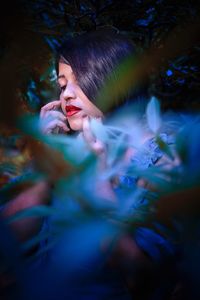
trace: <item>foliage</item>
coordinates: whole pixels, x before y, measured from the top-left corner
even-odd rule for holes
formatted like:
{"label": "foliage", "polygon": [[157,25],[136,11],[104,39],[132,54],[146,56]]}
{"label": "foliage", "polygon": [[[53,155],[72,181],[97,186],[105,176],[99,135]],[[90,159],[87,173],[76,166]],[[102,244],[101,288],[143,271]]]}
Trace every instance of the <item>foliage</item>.
{"label": "foliage", "polygon": [[[97,158],[90,152],[81,136],[77,137],[69,137],[65,135],[55,135],[45,136],[40,131],[38,119],[29,115],[18,123],[22,131],[34,138],[35,147],[33,151],[37,153],[36,148],[39,147],[39,152],[35,156],[35,170],[32,175],[25,174],[20,180],[11,182],[1,190],[1,201],[12,198],[15,187],[23,183],[36,182],[44,178],[54,180],[54,190],[53,194],[54,202],[53,207],[41,206],[26,209],[11,217],[7,222],[12,222],[31,216],[44,217],[51,216],[53,224],[52,229],[48,232],[41,232],[23,245],[22,249],[26,251],[51,236],[51,243],[41,248],[41,252],[37,252],[37,257],[59,242],[64,247],[58,248],[59,264],[61,268],[67,265],[65,272],[74,272],[80,263],[86,261],[94,255],[97,245],[105,239],[115,242],[122,232],[132,232],[139,226],[152,226],[152,220],[158,220],[167,226],[172,226],[172,217],[175,213],[178,218],[183,217],[187,209],[186,219],[200,213],[198,200],[199,190],[198,184],[200,175],[199,160],[199,143],[200,125],[198,116],[188,116],[188,122],[176,115],[177,121],[176,126],[171,128],[170,123],[176,119],[174,114],[173,120],[162,118],[159,109],[159,102],[153,97],[147,107],[146,116],[142,121],[142,115],[137,115],[134,106],[129,108],[132,112],[128,115],[123,110],[115,114],[111,123],[103,125],[93,120],[92,129],[95,135],[106,143],[108,167],[99,174],[98,169]],[[96,194],[97,190],[95,182],[106,180],[114,181],[117,177],[119,181],[116,190],[117,202],[113,203]],[[123,157],[126,150],[131,148],[138,152],[129,165],[125,163]],[[149,164],[149,160],[157,159],[151,154],[162,153],[163,157],[162,164],[157,165]],[[144,178],[151,186],[151,191],[134,183],[137,178]],[[49,164],[44,164],[42,149],[45,145],[46,159],[50,158],[52,171],[49,171]],[[144,137],[151,134],[151,148],[145,148]],[[139,118],[142,122],[137,126],[132,126]],[[189,139],[187,135],[188,130],[193,132]],[[126,124],[123,123],[122,114],[125,114]],[[81,255],[77,249],[84,249]],[[163,130],[168,131],[167,135],[163,134]],[[56,156],[56,160],[51,159],[52,155]],[[190,173],[190,181],[186,175]],[[84,235],[84,245],[81,243]],[[173,202],[175,194],[177,199]],[[75,254],[75,260],[71,259]],[[61,168],[56,172],[56,168]],[[166,235],[166,231],[161,233]],[[66,242],[72,239],[70,243]]]}
{"label": "foliage", "polygon": [[[148,77],[149,81],[149,93],[158,97],[161,101],[161,108],[169,109],[199,110],[199,54],[200,46],[197,38],[199,28],[195,21],[198,17],[198,6],[195,1],[182,1],[178,3],[169,0],[145,1],[117,1],[106,0],[98,1],[87,0],[83,1],[55,1],[39,0],[37,1],[19,1],[1,8],[1,28],[8,28],[0,34],[1,47],[0,51],[1,67],[1,106],[0,119],[1,123],[0,152],[1,157],[0,166],[1,203],[9,201],[17,194],[42,178],[50,178],[54,183],[54,197],[58,199],[58,207],[38,207],[24,211],[13,217],[9,222],[29,216],[49,216],[54,218],[54,229],[52,243],[37,252],[37,256],[41,256],[58,242],[66,246],[58,255],[60,269],[67,265],[70,275],[76,269],[77,264],[95,255],[95,249],[102,240],[111,240],[114,244],[122,232],[134,231],[139,225],[152,226],[152,218],[172,228],[172,216],[176,215],[186,225],[182,235],[188,230],[188,219],[193,220],[190,224],[197,224],[194,215],[199,217],[199,152],[200,128],[198,116],[184,115],[173,115],[173,120],[160,115],[159,105],[155,97],[149,104],[145,121],[135,114],[136,107],[115,115],[111,123],[100,126],[94,122],[91,126],[96,135],[108,144],[108,169],[98,179],[97,159],[87,148],[83,141],[61,135],[46,137],[41,134],[37,120],[32,115],[39,112],[42,105],[57,97],[58,93],[55,83],[56,75],[53,56],[62,39],[104,26],[110,26],[131,37],[138,49],[138,60],[130,62],[125,71],[126,84],[132,85],[134,79],[141,81]],[[160,166],[154,166],[144,169],[136,165],[124,166],[120,161],[128,147],[142,151],[142,140],[147,130],[154,136],[156,145],[163,151],[166,161]],[[24,283],[26,275],[20,268],[27,268],[24,259],[19,263],[18,251],[25,252],[39,243],[43,243],[52,233],[41,232],[26,243],[20,246],[9,236],[6,244],[2,234],[1,253],[1,263],[6,256],[3,272],[7,269],[18,270],[20,280]],[[96,179],[100,180],[108,179],[119,184],[121,201],[116,205],[111,204],[100,197],[96,197],[93,183]],[[130,188],[124,177],[136,178],[143,177],[158,193],[151,192],[145,193],[147,201],[140,205],[145,191],[137,186]],[[174,147],[170,147],[161,133],[167,128],[170,134],[175,132],[174,138],[175,142]],[[29,116],[20,123],[20,129],[16,129],[16,121],[23,112],[30,112]],[[34,155],[36,169],[33,175],[30,161]],[[138,70],[144,72],[139,76],[133,67],[136,63]],[[108,96],[112,94],[112,87],[108,87]],[[87,242],[83,246],[80,236]],[[83,253],[79,256],[79,248],[83,249]],[[172,166],[169,170],[165,168],[168,164]],[[72,242],[69,248],[66,240]],[[7,226],[2,225],[3,230],[7,230]],[[5,248],[11,250],[6,253]],[[80,157],[80,153],[86,154]],[[27,278],[31,276],[29,272]]]}

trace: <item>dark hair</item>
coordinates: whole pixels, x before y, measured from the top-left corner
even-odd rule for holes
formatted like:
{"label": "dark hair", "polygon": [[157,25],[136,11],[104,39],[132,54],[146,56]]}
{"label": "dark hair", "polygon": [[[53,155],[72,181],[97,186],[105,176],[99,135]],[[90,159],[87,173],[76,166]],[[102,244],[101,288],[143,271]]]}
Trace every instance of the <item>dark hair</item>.
{"label": "dark hair", "polygon": [[[70,64],[80,86],[83,91],[90,100],[95,103],[99,92],[104,85],[107,79],[115,70],[117,66],[130,56],[134,55],[136,52],[133,42],[125,36],[111,29],[101,29],[91,32],[82,34],[66,40],[58,50],[57,59],[57,72],[58,70],[58,62],[62,61]],[[123,98],[126,98],[131,95],[127,90],[127,95]],[[117,98],[112,108],[118,104]]]}

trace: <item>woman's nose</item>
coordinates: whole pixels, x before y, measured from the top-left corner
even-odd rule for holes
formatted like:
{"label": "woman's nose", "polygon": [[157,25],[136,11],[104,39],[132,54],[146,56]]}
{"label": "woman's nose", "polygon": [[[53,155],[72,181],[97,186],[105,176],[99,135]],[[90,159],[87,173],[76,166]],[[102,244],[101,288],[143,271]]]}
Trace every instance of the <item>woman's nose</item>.
{"label": "woman's nose", "polygon": [[68,83],[64,91],[63,92],[63,97],[66,101],[71,99],[75,99],[76,97],[75,88],[74,90],[73,84]]}

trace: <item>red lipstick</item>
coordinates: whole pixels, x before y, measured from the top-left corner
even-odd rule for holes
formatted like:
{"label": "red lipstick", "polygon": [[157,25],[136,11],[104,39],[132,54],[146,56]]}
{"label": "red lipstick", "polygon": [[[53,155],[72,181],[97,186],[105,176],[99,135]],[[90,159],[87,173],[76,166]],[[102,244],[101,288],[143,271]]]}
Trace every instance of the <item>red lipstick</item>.
{"label": "red lipstick", "polygon": [[67,116],[69,117],[79,112],[81,109],[75,106],[69,105],[70,106],[66,106],[65,108]]}

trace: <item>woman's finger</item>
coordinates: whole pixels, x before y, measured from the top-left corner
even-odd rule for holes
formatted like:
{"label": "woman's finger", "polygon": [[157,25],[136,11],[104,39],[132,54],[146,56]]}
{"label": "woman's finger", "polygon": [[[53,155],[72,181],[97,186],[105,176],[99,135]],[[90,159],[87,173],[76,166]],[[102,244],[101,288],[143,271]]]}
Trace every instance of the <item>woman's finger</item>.
{"label": "woman's finger", "polygon": [[53,110],[49,110],[51,111],[47,111],[45,114],[45,117],[43,118],[47,118],[51,120],[52,118],[52,120],[55,119],[62,120],[60,121],[66,122],[67,118],[64,114],[59,111]]}
{"label": "woman's finger", "polygon": [[85,139],[85,140],[89,146],[92,151],[98,155],[103,154],[101,153],[105,152],[105,145],[101,141],[96,139],[96,138],[92,132],[89,121],[89,119],[87,116],[83,121],[83,135]]}
{"label": "woman's finger", "polygon": [[57,129],[55,128],[60,128],[64,130],[66,132],[68,132],[70,130],[65,123],[61,121],[56,119],[57,120],[54,120],[50,122],[46,125],[47,126],[42,128],[43,133],[50,134],[48,133],[53,133],[53,130]]}
{"label": "woman's finger", "polygon": [[60,100],[56,100],[51,102],[50,102],[46,104],[46,105],[41,108],[40,113],[40,117],[43,118],[45,116],[46,112],[51,110],[60,108],[61,106],[61,102]]}
{"label": "woman's finger", "polygon": [[87,117],[86,116],[83,120],[83,135],[85,139],[85,140],[89,145],[93,145],[96,141],[96,139],[91,130],[89,122],[89,118]]}

